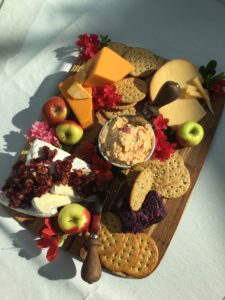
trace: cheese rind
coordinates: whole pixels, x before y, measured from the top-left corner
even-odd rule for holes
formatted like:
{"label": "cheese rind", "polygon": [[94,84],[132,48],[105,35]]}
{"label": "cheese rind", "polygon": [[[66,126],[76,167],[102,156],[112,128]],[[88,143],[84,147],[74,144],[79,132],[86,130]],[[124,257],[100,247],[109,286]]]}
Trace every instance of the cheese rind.
{"label": "cheese rind", "polygon": [[190,61],[182,59],[175,59],[166,63],[156,71],[150,83],[149,91],[150,93],[150,98],[153,102],[158,92],[162,86],[166,81],[173,81],[179,83],[181,89],[186,89],[187,87],[188,81],[192,79],[193,77],[197,76],[202,80],[200,74],[198,70]]}
{"label": "cheese rind", "polygon": [[92,67],[88,76],[85,81],[85,85],[101,87],[107,84],[114,83],[122,79],[127,75],[134,70],[134,67],[127,61],[122,57],[112,50],[104,46],[93,59]]}
{"label": "cheese rind", "polygon": [[[78,120],[83,129],[85,129],[91,126],[94,122],[93,111],[93,107],[92,98],[80,99],[74,99],[68,94],[68,90],[71,86],[73,84],[74,80],[72,76],[70,76],[64,81],[59,84],[59,88],[63,96],[68,103],[71,109]],[[92,91],[91,87],[85,87],[85,90],[91,95]]]}
{"label": "cheese rind", "polygon": [[203,107],[200,104],[197,99],[178,99],[160,108],[159,111],[164,117],[169,119],[169,121],[168,125],[171,126],[176,126],[188,121],[193,121],[198,122],[207,114]]}

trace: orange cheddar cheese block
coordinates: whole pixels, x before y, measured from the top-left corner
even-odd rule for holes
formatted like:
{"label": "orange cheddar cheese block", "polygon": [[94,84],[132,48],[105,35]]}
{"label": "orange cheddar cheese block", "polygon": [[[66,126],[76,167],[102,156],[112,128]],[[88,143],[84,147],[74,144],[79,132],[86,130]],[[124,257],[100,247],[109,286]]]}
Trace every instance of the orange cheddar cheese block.
{"label": "orange cheddar cheese block", "polygon": [[[85,129],[89,127],[94,123],[93,114],[93,109],[92,98],[80,99],[74,99],[68,94],[67,90],[70,88],[74,81],[74,80],[73,76],[69,77],[64,81],[59,84],[59,88],[63,96],[69,105],[74,114],[78,120],[83,129]],[[92,94],[92,88],[90,87],[85,87],[86,92],[90,94]]]}
{"label": "orange cheddar cheese block", "polygon": [[85,81],[85,85],[101,87],[107,84],[114,83],[122,79],[129,73],[134,70],[134,67],[127,61],[115,52],[107,47],[103,47],[93,59],[91,69],[89,75]]}

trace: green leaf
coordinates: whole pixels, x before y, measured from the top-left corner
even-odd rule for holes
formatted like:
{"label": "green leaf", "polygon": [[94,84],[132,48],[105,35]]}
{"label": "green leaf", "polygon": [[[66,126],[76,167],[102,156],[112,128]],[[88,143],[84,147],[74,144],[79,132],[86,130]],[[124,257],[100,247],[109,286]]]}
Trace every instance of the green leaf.
{"label": "green leaf", "polygon": [[100,39],[101,47],[103,47],[107,46],[107,43],[111,41],[109,38],[109,36],[107,35],[103,36],[105,35],[100,35]]}
{"label": "green leaf", "polygon": [[215,71],[217,64],[216,60],[213,60],[209,61],[209,62],[206,67],[207,73],[211,73],[210,74]]}
{"label": "green leaf", "polygon": [[199,69],[200,74],[204,77],[202,78],[206,78],[207,74],[207,72],[205,66],[200,66]]}

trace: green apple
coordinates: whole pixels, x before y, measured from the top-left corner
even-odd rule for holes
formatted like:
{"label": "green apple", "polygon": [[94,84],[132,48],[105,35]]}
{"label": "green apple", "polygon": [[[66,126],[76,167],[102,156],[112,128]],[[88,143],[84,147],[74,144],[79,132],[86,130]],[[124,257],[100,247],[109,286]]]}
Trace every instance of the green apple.
{"label": "green apple", "polygon": [[84,132],[82,127],[78,124],[75,122],[71,120],[66,120],[61,123],[57,125],[56,130],[56,134],[59,140],[63,143],[67,145],[73,145],[79,142],[83,136]]}
{"label": "green apple", "polygon": [[203,127],[199,123],[192,121],[188,121],[184,123],[180,125],[179,125],[176,131],[176,136],[177,140],[181,146],[186,147],[193,147],[198,145],[202,140],[204,136],[204,131]]}
{"label": "green apple", "polygon": [[89,210],[85,207],[77,203],[70,203],[72,204],[65,205],[60,211],[57,218],[58,222],[58,225],[63,232],[69,234],[76,234],[84,231],[88,228],[90,223],[91,217]]}

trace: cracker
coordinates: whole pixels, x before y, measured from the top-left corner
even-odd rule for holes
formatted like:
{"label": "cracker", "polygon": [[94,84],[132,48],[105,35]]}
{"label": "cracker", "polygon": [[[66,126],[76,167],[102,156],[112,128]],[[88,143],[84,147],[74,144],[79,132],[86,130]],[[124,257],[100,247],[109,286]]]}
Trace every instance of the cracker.
{"label": "cracker", "polygon": [[107,269],[113,272],[124,272],[125,270],[130,268],[136,264],[139,256],[139,246],[138,241],[136,235],[131,233],[126,233],[125,236],[123,247],[117,252],[115,252],[111,254],[104,255],[100,255],[100,259],[103,266]]}
{"label": "cracker", "polygon": [[127,184],[131,187],[132,187],[137,177],[140,173],[140,172],[135,170],[131,168],[129,171],[129,172],[126,178],[127,182]]}
{"label": "cracker", "polygon": [[136,171],[142,171],[146,169],[150,169],[152,172],[153,176],[152,189],[158,190],[158,188],[167,184],[168,182],[168,161],[162,162],[158,160],[149,160],[144,162],[136,164],[133,168]]}
{"label": "cracker", "polygon": [[126,104],[117,105],[113,106],[114,111],[115,110],[123,110],[130,109],[130,108],[135,106],[137,103],[138,102],[132,102],[134,103]]}
{"label": "cracker", "polygon": [[106,212],[102,214],[101,222],[104,226],[105,224],[105,226],[110,233],[117,233],[122,231],[122,224],[119,217],[116,215],[110,212]]}
{"label": "cracker", "polygon": [[181,175],[180,176],[180,177],[175,178],[166,185],[159,188],[158,191],[163,197],[168,198],[178,198],[184,195],[188,190],[190,186],[190,175],[188,169],[185,167],[183,170]]}
{"label": "cracker", "polygon": [[125,55],[124,54],[130,47],[123,43],[119,42],[108,42],[107,45],[108,49],[109,48],[121,56]]}
{"label": "cracker", "polygon": [[131,48],[125,53],[123,57],[130,63],[134,66],[134,71],[130,72],[130,75],[137,77],[145,77],[149,75],[152,71],[156,69],[156,67],[157,59],[155,55],[148,50],[143,48]]}
{"label": "cracker", "polygon": [[129,201],[130,205],[130,208],[134,211],[138,211],[141,207],[144,201],[146,196],[151,189],[152,187],[153,179],[153,175],[151,170],[150,169],[146,169],[140,172],[140,173],[137,177],[132,187]]}
{"label": "cracker", "polygon": [[151,273],[153,272],[157,265],[158,261],[158,250],[157,246],[152,238],[148,235],[144,233],[140,233],[135,236],[138,238],[139,250],[139,254],[138,259],[135,265],[130,267],[129,266],[125,268],[124,272],[128,275],[137,278],[142,278],[147,276]]}
{"label": "cracker", "polygon": [[99,240],[101,243],[101,244],[98,249],[99,254],[102,255],[102,254],[106,255],[116,252],[118,252],[123,246],[125,235],[122,233],[110,233],[105,225],[102,224],[99,231]]}
{"label": "cracker", "polygon": [[131,107],[126,109],[120,110],[116,110],[112,109],[104,110],[101,111],[106,118],[108,119],[112,119],[112,118],[124,115],[132,115],[132,116],[136,115],[137,112],[135,107]]}
{"label": "cracker", "polygon": [[147,86],[145,82],[146,81],[140,80],[142,79],[132,77],[128,77],[121,80],[115,83],[116,90],[117,94],[121,95],[122,97],[120,101],[120,104],[128,104],[141,101],[142,100],[146,97],[147,91]]}
{"label": "cracker", "polygon": [[176,179],[181,176],[185,167],[185,165],[182,157],[177,151],[173,154],[172,154],[168,160],[168,182],[172,181],[172,180]]}

